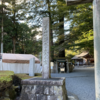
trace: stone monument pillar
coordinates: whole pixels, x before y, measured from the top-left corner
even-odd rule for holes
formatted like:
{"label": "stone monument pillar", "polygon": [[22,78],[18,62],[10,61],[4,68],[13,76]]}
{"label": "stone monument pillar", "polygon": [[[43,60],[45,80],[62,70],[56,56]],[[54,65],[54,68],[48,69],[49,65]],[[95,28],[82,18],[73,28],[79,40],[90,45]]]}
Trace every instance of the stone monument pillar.
{"label": "stone monument pillar", "polygon": [[43,30],[42,39],[42,43],[43,41],[42,46],[42,69],[43,67],[42,71],[43,69],[42,73],[42,77],[45,78],[50,78],[50,23],[49,25],[50,22],[49,17],[45,17],[43,20],[43,28],[42,32]]}
{"label": "stone monument pillar", "polygon": [[43,45],[42,54],[42,64],[43,68],[42,73],[43,73],[42,76],[43,74],[42,78],[34,78],[23,80],[22,81],[22,90],[20,98],[20,100],[68,100],[67,93],[65,85],[65,78],[50,78],[50,42],[49,44],[50,40],[50,31],[49,33],[50,27],[49,25],[50,21],[49,23],[49,18],[47,17],[43,19],[43,41],[42,45],[43,43],[42,47]]}
{"label": "stone monument pillar", "polygon": [[96,100],[100,100],[100,0],[94,0],[93,5],[93,16],[94,30],[94,53],[95,61],[94,59],[95,63],[95,86],[96,96]]}

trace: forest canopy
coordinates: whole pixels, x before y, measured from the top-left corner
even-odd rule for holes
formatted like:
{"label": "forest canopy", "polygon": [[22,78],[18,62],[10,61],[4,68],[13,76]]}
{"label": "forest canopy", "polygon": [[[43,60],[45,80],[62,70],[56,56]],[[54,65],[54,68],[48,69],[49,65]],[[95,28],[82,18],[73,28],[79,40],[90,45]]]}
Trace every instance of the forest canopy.
{"label": "forest canopy", "polygon": [[[42,50],[42,21],[43,17],[49,17],[50,19],[50,26],[51,26],[50,30],[51,42],[50,41],[51,47],[51,57],[52,61],[55,57],[64,57],[69,55],[68,50],[71,50],[72,54],[73,55],[74,55],[83,51],[88,51],[92,56],[93,54],[93,13],[93,7],[91,3],[87,4],[83,4],[71,6],[67,6],[64,0],[1,0],[0,3],[0,29],[0,42],[3,42],[3,52],[8,53],[30,53],[36,55],[38,55]],[[2,32],[3,34],[3,40],[2,37]],[[39,39],[36,38],[38,35]],[[67,26],[68,24],[69,22],[69,26]],[[3,31],[2,29],[3,26]]]}

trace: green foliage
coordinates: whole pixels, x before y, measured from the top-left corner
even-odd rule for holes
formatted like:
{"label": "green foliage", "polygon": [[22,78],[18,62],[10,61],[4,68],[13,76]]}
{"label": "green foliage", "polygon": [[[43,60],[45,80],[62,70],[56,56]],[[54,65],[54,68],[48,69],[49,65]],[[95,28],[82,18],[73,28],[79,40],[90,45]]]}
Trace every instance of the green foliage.
{"label": "green foliage", "polygon": [[[41,50],[41,39],[37,40],[36,37],[36,35],[40,35],[40,31],[36,30],[33,29],[35,28],[29,27],[26,23],[22,24],[19,24],[21,23],[19,22],[24,20],[24,23],[27,18],[25,17],[27,13],[26,13],[25,9],[26,10],[25,6],[26,0],[19,1],[17,0],[7,0],[3,1],[3,4],[0,4],[0,7],[1,11],[2,11],[3,8],[3,12],[1,12],[0,17],[0,21],[1,21],[3,17],[3,36],[4,34],[3,38],[4,50],[3,52],[11,53],[9,52],[18,53],[31,53],[37,55],[38,55],[38,54]],[[7,5],[5,5],[5,2],[9,4]],[[2,25],[2,23],[0,23],[0,28]],[[0,35],[0,42],[1,40],[1,33]],[[0,29],[0,34],[1,32],[1,27]],[[35,44],[34,46],[32,45]],[[7,10],[4,10],[5,9]],[[35,49],[36,48],[38,49]]]}
{"label": "green foliage", "polygon": [[93,39],[93,11],[92,11],[93,9],[91,4],[80,4],[82,5],[72,6],[72,8],[70,12],[72,13],[69,13],[69,17],[68,15],[67,20],[71,21],[70,22],[69,34],[66,35],[66,39],[64,44],[63,45],[64,48],[71,50],[74,52],[75,51],[80,51],[78,52],[86,51],[90,51],[88,52],[92,55],[94,54],[93,51],[94,51],[93,48],[94,50]]}
{"label": "green foliage", "polygon": [[[27,21],[29,22],[33,22],[33,24],[32,25],[37,28],[37,27],[41,27],[42,19],[44,17],[50,17],[51,33],[51,50],[53,54],[53,50],[55,51],[55,55],[58,55],[60,50],[67,49],[74,51],[72,52],[77,51],[81,51],[85,50],[91,52],[89,53],[93,54],[93,24],[92,9],[93,9],[91,4],[84,4],[72,6],[67,6],[64,0],[34,0],[34,2],[31,1],[30,4],[28,1],[26,9],[29,9],[26,11],[30,11],[28,13],[30,14],[31,12],[31,16],[28,16]],[[64,23],[67,23],[65,22],[69,22],[70,26],[68,30],[64,29]],[[56,37],[56,43],[52,43],[53,39],[55,39]],[[69,34],[63,34],[67,32],[69,32]],[[36,17],[37,16],[39,17]]]}
{"label": "green foliage", "polygon": [[[39,30],[42,26],[42,21],[43,17],[50,17],[50,22],[51,30],[50,28],[51,41],[51,45],[52,57],[59,54],[59,51],[65,50],[63,49],[72,50],[72,52],[80,52],[84,50],[89,51],[93,56],[93,16],[92,12],[93,8],[91,4],[84,4],[72,6],[67,6],[65,2],[65,0],[30,0],[30,2],[29,2],[26,0],[22,0],[21,3],[16,0],[6,0],[4,1],[9,3],[8,7],[6,4],[0,5],[0,9],[4,8],[7,9],[3,15],[4,23],[4,41],[3,39],[4,45],[4,52],[10,52],[13,50],[14,53],[14,47],[16,48],[15,53],[31,53],[35,55],[39,55],[37,54],[42,51],[42,38],[41,38],[37,40],[36,37],[37,35],[41,36],[42,34],[43,33]],[[70,25],[69,29],[64,29],[64,23],[67,23],[67,21]],[[22,23],[21,25],[20,21],[24,21],[23,25]],[[55,39],[57,40],[54,44],[53,40]],[[0,19],[1,21],[2,15],[2,14],[1,12]],[[70,34],[65,34],[67,32]],[[0,27],[1,27],[1,23],[0,22]],[[52,53],[55,52],[55,55]],[[1,31],[1,29],[0,28],[0,33]]]}

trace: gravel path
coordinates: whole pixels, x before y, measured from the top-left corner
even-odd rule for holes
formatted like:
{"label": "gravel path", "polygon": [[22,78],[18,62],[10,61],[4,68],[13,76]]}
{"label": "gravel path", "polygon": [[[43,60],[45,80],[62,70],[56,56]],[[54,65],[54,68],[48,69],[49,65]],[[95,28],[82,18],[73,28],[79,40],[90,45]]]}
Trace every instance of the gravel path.
{"label": "gravel path", "polygon": [[95,100],[95,90],[94,75],[94,68],[92,67],[86,67],[88,68],[82,67],[84,68],[74,68],[74,71],[71,73],[66,73],[52,74],[52,77],[66,77],[66,87],[69,92],[73,93],[78,96],[79,100]]}

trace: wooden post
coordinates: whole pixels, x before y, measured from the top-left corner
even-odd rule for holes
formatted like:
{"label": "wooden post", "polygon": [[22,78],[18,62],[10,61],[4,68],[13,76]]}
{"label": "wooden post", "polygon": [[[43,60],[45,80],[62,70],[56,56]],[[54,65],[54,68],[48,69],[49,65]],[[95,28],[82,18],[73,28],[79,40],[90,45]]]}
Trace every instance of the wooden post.
{"label": "wooden post", "polygon": [[69,67],[68,58],[67,61],[67,73],[69,73]]}

